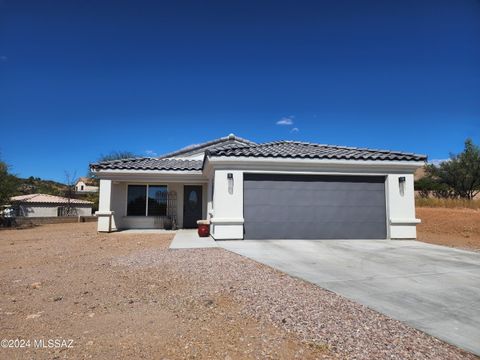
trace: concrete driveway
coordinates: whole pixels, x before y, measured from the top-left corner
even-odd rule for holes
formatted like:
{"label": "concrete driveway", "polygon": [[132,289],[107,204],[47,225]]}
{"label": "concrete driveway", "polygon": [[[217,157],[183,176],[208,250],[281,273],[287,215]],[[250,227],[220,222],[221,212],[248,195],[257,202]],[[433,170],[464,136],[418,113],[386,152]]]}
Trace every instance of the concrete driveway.
{"label": "concrete driveway", "polygon": [[273,267],[291,275],[308,281],[335,292],[466,350],[480,355],[480,253],[469,252],[415,241],[375,240],[248,240],[244,241],[225,241],[217,242],[221,247]]}

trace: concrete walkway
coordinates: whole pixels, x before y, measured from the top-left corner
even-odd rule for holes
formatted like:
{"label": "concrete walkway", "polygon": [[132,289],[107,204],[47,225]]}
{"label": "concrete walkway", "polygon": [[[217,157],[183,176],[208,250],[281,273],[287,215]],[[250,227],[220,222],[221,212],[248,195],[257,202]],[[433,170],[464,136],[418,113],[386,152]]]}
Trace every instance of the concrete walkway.
{"label": "concrete walkway", "polygon": [[368,240],[246,240],[217,242],[221,247],[278,269],[293,276],[309,281],[408,324],[413,327],[480,356],[480,253],[469,252],[415,241]]}
{"label": "concrete walkway", "polygon": [[170,245],[170,249],[182,249],[205,248],[209,248],[218,247],[217,243],[210,237],[199,237],[196,229],[179,229],[176,234]]}

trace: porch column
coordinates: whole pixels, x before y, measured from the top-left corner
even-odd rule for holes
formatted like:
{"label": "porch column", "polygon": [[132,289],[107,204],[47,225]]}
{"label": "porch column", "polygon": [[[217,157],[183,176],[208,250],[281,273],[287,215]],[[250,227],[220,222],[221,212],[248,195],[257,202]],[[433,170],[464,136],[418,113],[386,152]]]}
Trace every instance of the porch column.
{"label": "porch column", "polygon": [[386,189],[387,193],[387,207],[389,231],[389,238],[394,239],[416,239],[416,225],[421,221],[415,217],[414,174],[391,174],[387,176],[387,185]]}
{"label": "porch column", "polygon": [[211,233],[213,238],[217,240],[228,239],[243,239],[244,220],[243,215],[243,171],[235,170],[216,170],[214,180],[214,201],[213,216],[211,219]]}
{"label": "porch column", "polygon": [[112,182],[111,180],[101,179],[99,189],[99,210],[95,213],[98,218],[98,222],[97,229],[98,232],[111,232],[113,227],[113,216],[114,212],[111,209]]}

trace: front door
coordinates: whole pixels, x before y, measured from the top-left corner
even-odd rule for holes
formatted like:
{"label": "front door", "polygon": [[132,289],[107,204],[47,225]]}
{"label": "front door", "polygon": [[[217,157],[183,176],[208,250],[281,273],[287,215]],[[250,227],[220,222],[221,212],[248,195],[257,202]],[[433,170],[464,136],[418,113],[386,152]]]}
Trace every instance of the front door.
{"label": "front door", "polygon": [[202,186],[194,185],[184,185],[184,207],[183,216],[184,214],[183,223],[183,228],[193,228],[197,227],[197,220],[202,219]]}

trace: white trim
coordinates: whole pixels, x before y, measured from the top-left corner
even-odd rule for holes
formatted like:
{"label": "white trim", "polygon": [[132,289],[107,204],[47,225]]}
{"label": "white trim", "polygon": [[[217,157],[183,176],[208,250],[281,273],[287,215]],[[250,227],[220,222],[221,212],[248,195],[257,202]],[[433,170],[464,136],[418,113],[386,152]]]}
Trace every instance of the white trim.
{"label": "white trim", "polygon": [[409,219],[395,218],[391,218],[390,220],[390,224],[393,225],[415,225],[421,223],[421,220],[419,219]]}
{"label": "white trim", "polygon": [[386,228],[387,230],[386,235],[386,239],[391,239],[391,235],[390,220],[390,205],[389,186],[388,176],[389,175],[385,176],[385,188],[384,186],[385,194],[385,198],[386,214],[385,212],[386,217],[385,222],[386,220]]}
{"label": "white trim", "polygon": [[244,223],[244,219],[242,218],[216,218],[214,217],[210,219],[210,222],[213,224],[232,225],[243,225]]}
{"label": "white trim", "polygon": [[409,172],[413,173],[416,169],[425,165],[425,161],[395,161],[353,160],[336,160],[314,159],[257,158],[237,157],[206,157],[204,165],[204,172],[210,171],[210,167],[217,169],[229,169],[258,170],[263,172],[278,171],[289,171],[310,172],[313,170],[321,170],[325,172],[338,172],[339,169],[359,171],[367,171],[382,174],[396,172]]}
{"label": "white trim", "polygon": [[151,183],[156,183],[160,182],[165,183],[184,183],[188,182],[196,185],[199,184],[203,184],[208,182],[208,179],[204,176],[200,174],[194,174],[186,175],[188,174],[178,175],[154,173],[144,173],[138,172],[136,173],[125,173],[121,174],[109,173],[102,174],[102,179],[106,179],[114,181],[134,183],[144,184]]}
{"label": "white trim", "polygon": [[202,174],[202,170],[144,170],[138,169],[140,170],[135,170],[127,169],[129,170],[121,169],[110,169],[106,170],[93,170],[99,176],[106,174],[170,174],[174,175],[176,174],[180,175],[185,174],[191,174],[193,175],[198,174]]}
{"label": "white trim", "polygon": [[116,212],[112,211],[96,211],[95,214],[95,216],[109,216],[114,214]]}

